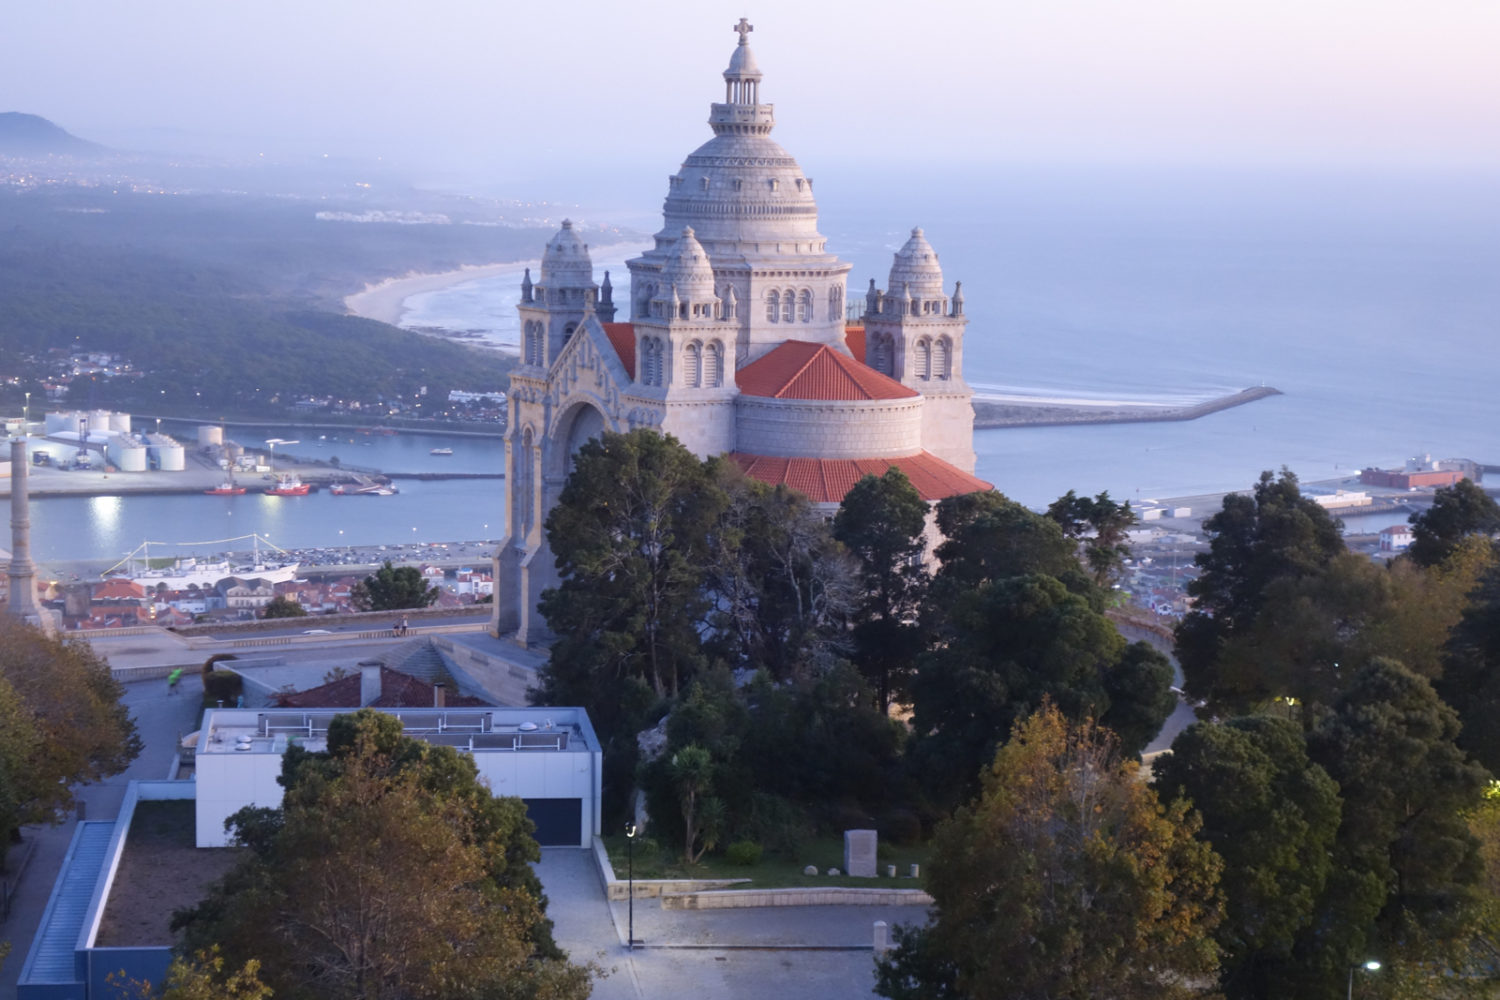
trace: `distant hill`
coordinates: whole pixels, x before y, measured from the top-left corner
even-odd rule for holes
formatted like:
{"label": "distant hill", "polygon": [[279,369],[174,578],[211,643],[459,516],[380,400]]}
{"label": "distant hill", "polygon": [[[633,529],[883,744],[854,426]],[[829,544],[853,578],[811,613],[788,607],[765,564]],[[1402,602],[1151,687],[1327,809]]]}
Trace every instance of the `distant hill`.
{"label": "distant hill", "polygon": [[47,119],[34,115],[18,112],[2,112],[0,116],[0,154],[26,156],[57,154],[87,156],[105,152],[105,147],[76,137]]}

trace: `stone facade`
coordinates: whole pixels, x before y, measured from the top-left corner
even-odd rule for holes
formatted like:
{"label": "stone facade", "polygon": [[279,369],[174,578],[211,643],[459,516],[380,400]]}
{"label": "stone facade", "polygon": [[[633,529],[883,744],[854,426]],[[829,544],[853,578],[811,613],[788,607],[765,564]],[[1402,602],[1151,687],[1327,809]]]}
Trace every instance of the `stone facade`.
{"label": "stone facade", "polygon": [[972,394],[962,377],[963,299],[958,287],[948,296],[936,254],[919,229],[895,256],[886,291],[869,286],[863,334],[845,324],[849,264],[831,253],[819,230],[812,180],[773,138],[774,106],[760,101],[761,72],[748,43],[749,25],[744,20],[724,80],[724,101],[710,104],[711,139],[688,156],[669,180],[661,229],[629,267],[628,322],[618,322],[609,274],[596,284],[587,246],[569,221],[547,245],[535,284],[528,271],[521,290],[521,365],[511,378],[506,456],[506,534],[496,554],[494,632],[528,644],[549,638],[535,607],[542,591],[558,581],[543,529],[546,512],[557,502],[578,446],[603,432],[650,428],[672,434],[700,457],[730,452],[754,476],[803,474],[808,459],[817,462],[822,504],[837,505],[826,485],[907,460],[922,473],[928,500],[988,486],[974,478]]}

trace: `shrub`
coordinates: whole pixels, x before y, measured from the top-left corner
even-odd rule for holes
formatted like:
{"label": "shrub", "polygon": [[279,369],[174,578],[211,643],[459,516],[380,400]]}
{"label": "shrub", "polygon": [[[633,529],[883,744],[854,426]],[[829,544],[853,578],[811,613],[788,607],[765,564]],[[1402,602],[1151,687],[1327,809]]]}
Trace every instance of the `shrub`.
{"label": "shrub", "polygon": [[215,670],[215,664],[222,662],[236,659],[236,655],[231,653],[218,653],[212,655],[206,659],[201,669],[202,674],[205,678]]}
{"label": "shrub", "polygon": [[748,840],[741,840],[730,844],[726,849],[725,854],[726,860],[731,864],[744,867],[753,867],[760,862],[763,851],[761,844]]}
{"label": "shrub", "polygon": [[226,705],[233,705],[243,692],[243,679],[239,674],[228,671],[212,670],[204,675],[204,691],[206,701],[210,703],[221,701]]}
{"label": "shrub", "polygon": [[879,831],[882,845],[887,839],[894,844],[907,845],[918,843],[923,839],[923,827],[919,816],[911,810],[899,807],[890,809],[879,815],[877,827]]}

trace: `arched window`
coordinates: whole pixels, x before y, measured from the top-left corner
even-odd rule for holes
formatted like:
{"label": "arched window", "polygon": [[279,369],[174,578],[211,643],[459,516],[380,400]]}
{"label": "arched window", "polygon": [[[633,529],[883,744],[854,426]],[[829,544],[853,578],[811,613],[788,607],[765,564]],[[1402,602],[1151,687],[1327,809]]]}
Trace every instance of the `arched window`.
{"label": "arched window", "polygon": [[948,338],[944,337],[937,340],[935,347],[936,356],[934,361],[935,377],[940,380],[950,380],[952,370],[952,343]]}
{"label": "arched window", "polygon": [[774,323],[779,321],[780,311],[780,297],[779,292],[775,290],[771,290],[767,295],[767,321]]}
{"label": "arched window", "polygon": [[875,370],[886,375],[892,375],[892,350],[890,338],[883,334],[876,334],[870,345],[870,366]]}
{"label": "arched window", "polygon": [[523,537],[529,533],[534,516],[535,509],[533,493],[534,485],[535,448],[533,431],[528,426],[523,433],[521,448],[515,472],[518,480],[516,495],[520,502],[517,521],[518,535]]}
{"label": "arched window", "polygon": [[791,289],[786,289],[782,295],[782,321],[789,323],[794,322],[795,302],[795,292]]}
{"label": "arched window", "polygon": [[704,359],[703,374],[703,384],[708,387],[717,388],[722,387],[724,375],[724,348],[721,342],[713,341],[707,347]]}
{"label": "arched window", "polygon": [[929,340],[924,338],[916,342],[915,348],[916,352],[915,363],[915,377],[920,380],[930,380],[932,370],[932,346]]}
{"label": "arched window", "polygon": [[538,321],[528,321],[525,326],[524,360],[527,364],[540,366],[544,364],[544,325]]}
{"label": "arched window", "polygon": [[813,309],[812,298],[812,292],[808,289],[803,289],[799,295],[799,318],[801,323],[810,323],[812,320]]}
{"label": "arched window", "polygon": [[843,318],[843,307],[842,290],[840,286],[834,285],[828,290],[828,321],[836,321]]}
{"label": "arched window", "polygon": [[700,387],[703,383],[703,367],[702,346],[700,342],[694,341],[686,346],[684,354],[684,384],[689,387]]}

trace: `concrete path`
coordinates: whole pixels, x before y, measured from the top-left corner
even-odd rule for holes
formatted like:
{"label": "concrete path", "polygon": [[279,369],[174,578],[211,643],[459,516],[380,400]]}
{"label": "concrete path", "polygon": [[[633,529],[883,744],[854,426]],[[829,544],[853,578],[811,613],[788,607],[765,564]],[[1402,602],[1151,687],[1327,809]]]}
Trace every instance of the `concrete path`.
{"label": "concrete path", "polygon": [[607,903],[592,858],[585,850],[549,849],[537,869],[548,894],[558,942],[576,961],[593,960],[609,974],[594,987],[597,1000],[628,1000],[656,996],[708,996],[744,1000],[796,1000],[837,997],[871,998],[874,984],[873,922],[923,922],[927,913],[922,907],[790,907],[703,911],[663,911],[658,900],[635,900],[635,951],[624,948],[629,905],[624,901]]}

